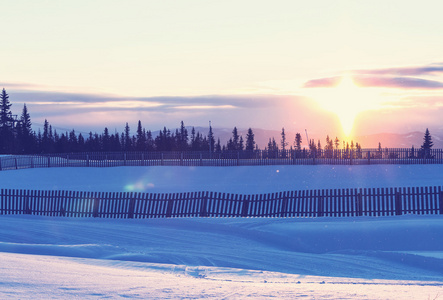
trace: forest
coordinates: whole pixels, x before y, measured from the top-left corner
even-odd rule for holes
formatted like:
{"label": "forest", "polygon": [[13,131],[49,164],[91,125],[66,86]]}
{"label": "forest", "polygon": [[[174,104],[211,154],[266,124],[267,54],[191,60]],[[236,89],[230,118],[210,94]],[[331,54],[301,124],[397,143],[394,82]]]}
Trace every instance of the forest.
{"label": "forest", "polygon": [[[130,127],[127,122],[122,133],[116,132],[110,133],[107,127],[100,133],[90,131],[86,137],[72,129],[70,132],[57,132],[47,120],[44,121],[43,130],[33,131],[30,114],[25,103],[20,116],[13,115],[11,109],[12,104],[9,100],[9,96],[3,87],[0,97],[0,154],[38,154],[61,153],[90,152],[100,152],[157,151],[161,152],[172,151],[202,151],[218,153],[228,151],[255,151],[261,150],[255,142],[253,130],[249,128],[244,139],[235,126],[232,131],[232,136],[225,144],[221,143],[220,139],[215,137],[210,125],[207,134],[196,131],[193,126],[189,132],[182,120],[179,128],[172,130],[165,127],[154,134],[151,130],[145,129],[139,119],[135,134],[131,134]],[[330,153],[334,150],[340,150],[360,152],[362,148],[359,143],[340,141],[337,137],[334,139],[327,136],[323,147],[320,141],[308,140],[310,157],[314,153]],[[268,143],[263,150],[272,153],[285,153],[293,150],[302,151],[302,137],[300,133],[296,133],[294,141],[288,141],[284,128],[282,128],[280,139],[278,143],[274,137],[270,138]],[[427,128],[421,149],[430,149],[433,145],[431,136]]]}

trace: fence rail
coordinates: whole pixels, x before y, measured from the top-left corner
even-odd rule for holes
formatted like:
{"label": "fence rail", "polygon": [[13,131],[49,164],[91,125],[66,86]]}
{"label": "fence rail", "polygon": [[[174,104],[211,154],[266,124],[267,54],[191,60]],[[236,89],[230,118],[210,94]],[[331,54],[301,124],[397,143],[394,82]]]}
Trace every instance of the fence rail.
{"label": "fence rail", "polygon": [[162,218],[185,217],[338,217],[361,216],[387,216],[407,214],[443,214],[443,192],[441,186],[428,187],[378,188],[304,190],[273,193],[248,195],[211,192],[198,192],[162,194],[125,192],[91,192],[57,191],[20,190],[0,189],[0,214],[23,214],[53,216],[81,217],[120,218]]}
{"label": "fence rail", "polygon": [[247,151],[199,152],[186,151],[182,152],[102,152],[32,155],[0,156],[0,170],[31,168],[64,167],[103,167],[126,166],[240,166],[263,165],[314,165],[319,164],[342,165],[398,164],[443,164],[443,149],[417,150],[405,148],[387,148],[383,149],[370,149],[348,150],[343,149],[310,151],[305,149],[301,150],[271,151],[263,150]]}

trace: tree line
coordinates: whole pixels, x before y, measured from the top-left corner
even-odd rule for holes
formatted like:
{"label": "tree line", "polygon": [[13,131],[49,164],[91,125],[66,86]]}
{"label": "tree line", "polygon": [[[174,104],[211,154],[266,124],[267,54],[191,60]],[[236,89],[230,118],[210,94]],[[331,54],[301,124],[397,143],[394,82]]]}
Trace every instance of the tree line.
{"label": "tree line", "polygon": [[[85,137],[81,133],[77,134],[74,129],[69,132],[57,132],[47,120],[44,121],[43,130],[33,131],[30,115],[25,103],[20,116],[12,114],[9,96],[3,87],[0,97],[0,154],[33,154],[85,152],[153,151],[206,151],[213,152],[236,151],[256,151],[260,149],[256,143],[252,128],[248,129],[245,139],[239,134],[238,129],[234,127],[231,138],[222,146],[219,137],[216,142],[211,125],[207,134],[197,132],[193,126],[189,133],[182,120],[179,128],[171,130],[164,127],[155,137],[152,132],[144,128],[139,120],[135,134],[131,134],[131,130],[127,122],[122,133],[116,131],[112,134],[106,127],[101,134],[91,132]],[[340,141],[336,136],[334,140],[327,135],[324,147],[319,141],[308,140],[308,149],[303,149],[304,155],[324,152],[327,157],[334,155],[334,150],[342,149],[348,152],[354,151],[361,152],[361,147],[359,143]],[[284,128],[282,128],[280,141],[278,143],[273,136],[264,148],[269,157],[285,157],[288,151],[302,152],[302,137],[300,133],[296,133],[295,138],[290,146]],[[430,149],[433,144],[429,131],[427,128],[422,149]],[[411,156],[417,156],[412,147]]]}

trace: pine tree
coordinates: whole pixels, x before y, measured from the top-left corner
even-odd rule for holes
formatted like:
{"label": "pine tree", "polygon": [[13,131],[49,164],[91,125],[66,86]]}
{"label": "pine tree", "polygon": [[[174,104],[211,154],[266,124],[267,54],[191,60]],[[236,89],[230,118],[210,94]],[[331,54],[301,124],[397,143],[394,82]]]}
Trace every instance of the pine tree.
{"label": "pine tree", "polygon": [[430,153],[433,146],[433,143],[431,135],[427,127],[425,133],[423,140],[423,143],[421,147],[423,154],[422,156],[425,158],[432,158],[431,154]]}
{"label": "pine tree", "polygon": [[232,139],[233,149],[231,150],[239,150],[240,146],[239,145],[240,138],[238,134],[238,131],[236,127],[235,126],[232,132],[233,136]]}
{"label": "pine tree", "polygon": [[336,137],[334,143],[335,143],[335,147],[337,151],[340,144],[340,142],[338,138],[339,137]]}
{"label": "pine tree", "polygon": [[282,128],[281,135],[281,143],[282,157],[285,158],[286,156],[286,147],[288,144],[287,139],[286,141],[286,136],[284,128]]}
{"label": "pine tree", "polygon": [[111,141],[109,133],[108,128],[105,127],[103,135],[101,140],[102,150],[103,151],[107,152],[111,150]]}
{"label": "pine tree", "polygon": [[6,92],[4,87],[0,96],[0,149],[1,153],[12,153],[13,151],[15,140],[14,142],[13,124],[13,120],[10,108],[11,104],[9,101],[9,96]]}
{"label": "pine tree", "polygon": [[136,148],[137,151],[143,151],[145,148],[146,141],[146,137],[142,127],[141,121],[139,119],[137,129]]}
{"label": "pine tree", "polygon": [[253,151],[255,147],[254,133],[253,132],[251,128],[249,128],[246,137],[246,151]]}
{"label": "pine tree", "polygon": [[300,133],[296,133],[295,140],[295,148],[297,151],[301,151],[301,148],[302,138]]}
{"label": "pine tree", "polygon": [[212,128],[211,124],[209,127],[208,142],[209,146],[209,150],[210,152],[214,152],[215,150],[215,141],[212,129]]}
{"label": "pine tree", "polygon": [[32,125],[30,116],[27,109],[26,104],[24,104],[19,124],[20,124],[19,128],[18,133],[20,144],[21,151],[19,151],[27,154],[32,153],[37,149],[34,148],[35,140],[34,133],[32,130]]}
{"label": "pine tree", "polygon": [[131,151],[132,142],[130,134],[130,128],[128,124],[129,123],[126,123],[124,133],[124,142],[123,147],[124,151]]}
{"label": "pine tree", "polygon": [[13,124],[13,120],[11,110],[11,105],[12,105],[9,100],[9,96],[6,92],[4,88],[3,88],[2,92],[0,95],[0,127],[5,128],[12,130]]}
{"label": "pine tree", "polygon": [[428,127],[425,132],[425,134],[423,140],[423,145],[420,147],[423,149],[431,149],[433,145],[432,138],[428,129]]}

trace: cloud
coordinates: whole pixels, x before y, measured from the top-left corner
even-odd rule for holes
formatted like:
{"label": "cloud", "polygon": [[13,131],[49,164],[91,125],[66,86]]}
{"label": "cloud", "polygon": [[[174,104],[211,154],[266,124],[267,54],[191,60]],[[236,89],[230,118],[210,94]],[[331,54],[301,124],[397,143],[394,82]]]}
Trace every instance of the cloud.
{"label": "cloud", "polygon": [[[432,80],[420,78],[410,77],[400,77],[378,76],[351,76],[356,84],[362,87],[382,87],[386,88],[409,89],[443,89],[443,82]],[[336,77],[332,77],[310,80],[305,83],[303,87],[306,88],[312,88],[333,87],[338,85],[341,80],[341,75]]]}
{"label": "cloud", "polygon": [[13,113],[19,114],[22,108],[22,104],[26,103],[35,128],[41,127],[46,118],[54,128],[75,128],[78,132],[101,131],[104,127],[113,128],[120,128],[124,126],[126,122],[135,123],[140,120],[147,129],[157,129],[165,126],[172,128],[179,125],[182,119],[187,125],[204,126],[211,120],[217,127],[250,127],[275,129],[293,126],[294,122],[304,122],[306,112],[315,113],[312,109],[312,101],[302,97],[283,95],[212,95],[189,97],[129,97],[105,94],[72,93],[62,92],[24,89],[11,87],[7,89],[10,98]]}
{"label": "cloud", "polygon": [[341,76],[335,76],[337,77],[332,77],[316,79],[310,80],[306,82],[303,86],[305,88],[309,88],[328,87],[332,87],[338,85],[341,79]]}
{"label": "cloud", "polygon": [[429,65],[425,66],[405,67],[390,68],[372,69],[353,70],[352,73],[357,74],[364,74],[385,75],[406,76],[429,75],[436,75],[443,74],[443,63],[436,63]]}
{"label": "cloud", "polygon": [[411,77],[373,77],[361,76],[355,78],[356,83],[364,87],[384,87],[389,88],[412,89],[443,89],[443,82],[438,81],[419,78]]}
{"label": "cloud", "polygon": [[[443,89],[443,82],[438,80],[426,78],[426,77],[443,75],[443,63],[437,63],[429,65],[410,67],[381,68],[377,69],[363,69],[340,72],[352,77],[355,83],[362,87],[378,87],[402,89],[417,89],[428,90]],[[339,75],[335,76],[309,80],[302,86],[305,88],[310,88],[333,87],[338,85],[344,75]]]}

